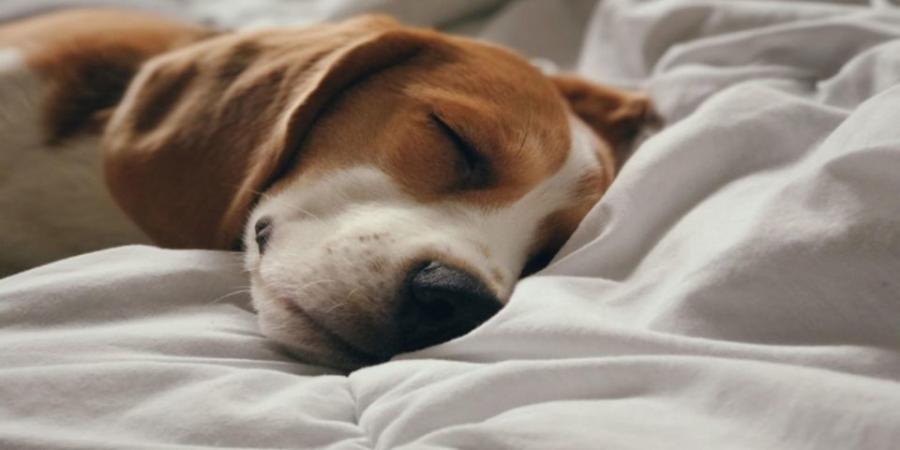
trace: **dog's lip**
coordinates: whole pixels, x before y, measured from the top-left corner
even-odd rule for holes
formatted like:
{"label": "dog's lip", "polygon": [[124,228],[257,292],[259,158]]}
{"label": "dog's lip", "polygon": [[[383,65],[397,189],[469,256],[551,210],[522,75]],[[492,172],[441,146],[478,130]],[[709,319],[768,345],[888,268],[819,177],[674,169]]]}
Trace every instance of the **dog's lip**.
{"label": "dog's lip", "polygon": [[[265,281],[257,268],[251,272],[251,277],[258,287],[268,298],[273,299],[295,317],[300,317],[302,321],[317,333],[331,341],[333,348],[331,349],[339,353],[344,357],[358,363],[359,367],[381,363],[388,360],[390,356],[381,356],[367,352],[351,344],[338,334],[323,325],[288,296],[275,294],[272,290],[267,288]],[[290,351],[291,346],[285,342]],[[302,355],[298,355],[302,360]]]}
{"label": "dog's lip", "polygon": [[337,333],[324,326],[295,302],[289,298],[279,296],[275,298],[293,314],[300,317],[317,332],[325,336],[335,344],[336,349],[346,356],[354,360],[359,361],[364,365],[370,365],[385,362],[388,358],[383,357],[370,353],[351,344]]}

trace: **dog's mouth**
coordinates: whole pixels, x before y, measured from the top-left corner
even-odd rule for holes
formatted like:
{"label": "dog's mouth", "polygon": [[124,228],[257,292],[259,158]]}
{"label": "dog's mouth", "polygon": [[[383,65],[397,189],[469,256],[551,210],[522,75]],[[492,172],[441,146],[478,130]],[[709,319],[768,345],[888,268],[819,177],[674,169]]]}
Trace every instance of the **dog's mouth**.
{"label": "dog's mouth", "polygon": [[[308,330],[325,338],[331,345],[330,350],[341,355],[343,359],[347,360],[345,364],[339,364],[351,369],[382,363],[388,360],[390,356],[380,356],[360,348],[352,344],[338,333],[321,324],[314,316],[308,313],[294,301],[285,297],[274,297],[276,301],[295,317],[303,321]],[[308,355],[296,352],[288,345],[288,349],[302,359],[308,359]],[[334,366],[336,361],[310,361],[316,363],[324,363],[330,366]]]}

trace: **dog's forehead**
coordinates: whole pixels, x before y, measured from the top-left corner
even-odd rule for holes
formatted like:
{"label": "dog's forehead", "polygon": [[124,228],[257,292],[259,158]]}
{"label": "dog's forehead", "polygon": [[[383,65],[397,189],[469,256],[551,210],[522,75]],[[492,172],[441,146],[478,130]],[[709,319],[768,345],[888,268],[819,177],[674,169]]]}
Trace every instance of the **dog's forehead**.
{"label": "dog's forehead", "polygon": [[[452,199],[462,202],[498,206],[512,203],[560,169],[572,146],[570,121],[565,102],[548,79],[524,60],[508,51],[475,41],[436,35],[432,44],[402,64],[369,75],[335,98],[321,114],[301,145],[295,167],[273,187],[275,191],[299,178],[313,179],[332,170],[359,165],[372,165],[380,168],[415,197],[423,201]],[[492,184],[484,189],[449,191],[440,187],[452,177],[454,144],[432,121],[436,115],[490,164]]]}
{"label": "dog's forehead", "polygon": [[521,158],[532,152],[552,163],[552,170],[562,164],[571,141],[566,103],[550,80],[525,60],[505,49],[481,42],[457,37],[445,37],[447,48],[440,46],[432,60],[423,60],[423,66],[439,61],[432,70],[427,71],[427,81],[418,86],[419,94],[440,110],[456,108],[473,132],[497,136],[493,142],[496,148],[487,151],[518,151]]}

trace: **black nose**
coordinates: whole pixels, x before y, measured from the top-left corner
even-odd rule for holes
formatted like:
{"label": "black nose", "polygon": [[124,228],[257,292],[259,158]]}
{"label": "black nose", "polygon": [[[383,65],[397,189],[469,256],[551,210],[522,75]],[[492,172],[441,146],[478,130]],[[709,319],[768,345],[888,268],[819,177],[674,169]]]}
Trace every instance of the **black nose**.
{"label": "black nose", "polygon": [[407,276],[397,319],[402,351],[413,351],[443,342],[467,333],[495,314],[502,306],[496,296],[476,277],[462,270],[436,262],[430,262],[425,265],[416,266]]}

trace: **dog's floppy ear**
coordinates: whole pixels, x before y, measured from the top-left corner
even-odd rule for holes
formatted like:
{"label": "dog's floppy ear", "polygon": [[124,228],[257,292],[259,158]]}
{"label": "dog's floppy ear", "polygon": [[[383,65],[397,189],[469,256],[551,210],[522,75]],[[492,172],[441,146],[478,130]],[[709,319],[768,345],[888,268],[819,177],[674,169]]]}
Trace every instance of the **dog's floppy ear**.
{"label": "dog's floppy ear", "polygon": [[596,84],[571,76],[552,76],[551,79],[559,91],[568,102],[573,112],[577,115],[601,137],[613,146],[613,155],[614,165],[618,169],[627,158],[633,140],[647,122],[656,120],[649,99],[643,95]]}
{"label": "dog's floppy ear", "polygon": [[302,139],[325,104],[347,86],[380,69],[412,57],[427,40],[416,33],[404,30],[387,17],[369,16],[330,25],[287,30],[283,29],[222,36],[157,57],[147,63],[137,76],[104,132],[105,174],[115,200],[157,244],[174,247],[235,248],[248,213],[262,191],[289,168]]}

